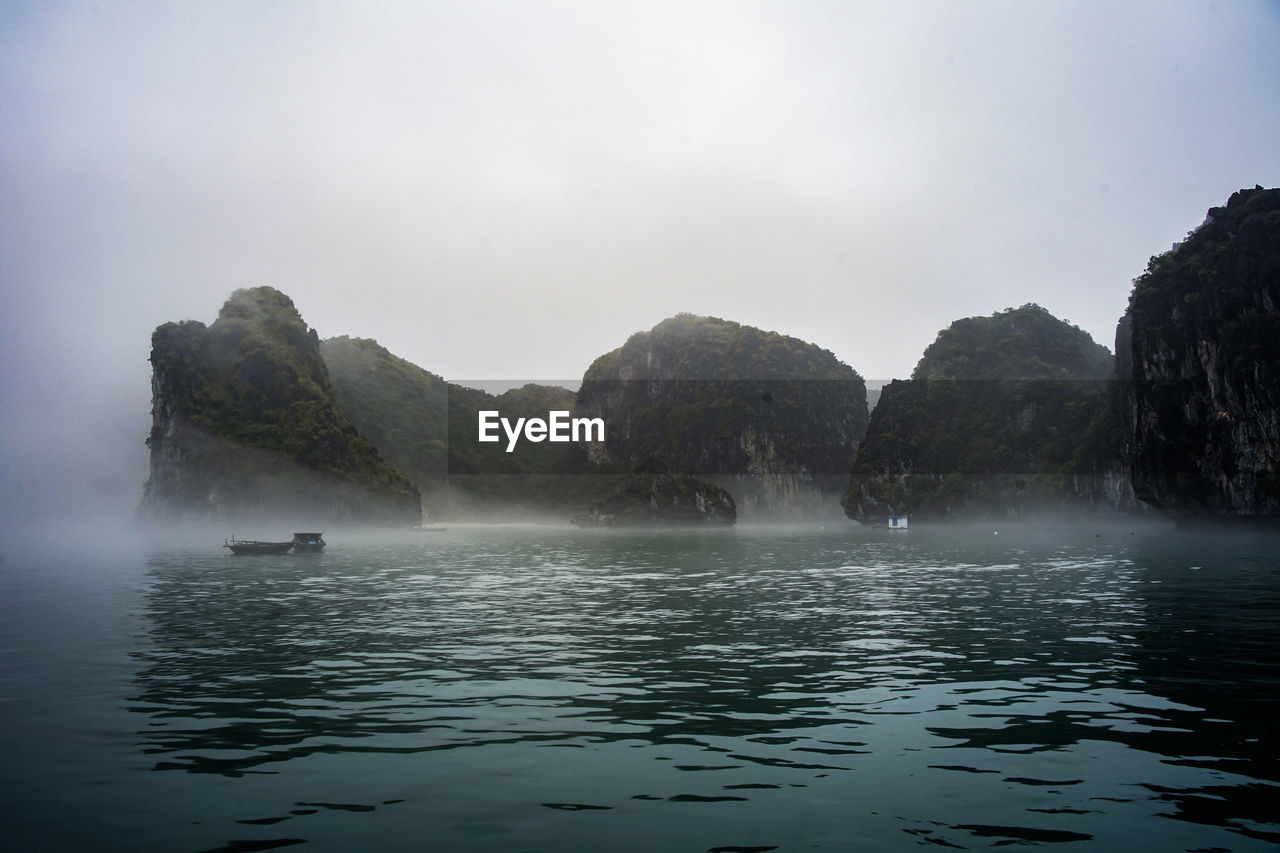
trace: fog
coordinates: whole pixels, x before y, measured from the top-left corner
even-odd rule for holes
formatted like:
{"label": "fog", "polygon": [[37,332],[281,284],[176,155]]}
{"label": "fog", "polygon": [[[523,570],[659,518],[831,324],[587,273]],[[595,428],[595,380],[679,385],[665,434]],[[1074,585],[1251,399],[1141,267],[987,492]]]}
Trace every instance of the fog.
{"label": "fog", "polygon": [[1035,301],[1109,346],[1133,277],[1239,187],[1279,184],[1280,15],[1273,3],[1135,3],[347,3],[68,3],[0,5],[0,413],[0,526],[40,517],[129,516],[146,477],[150,333],[160,322],[212,319],[232,289],[268,283],[287,293],[318,334],[374,337],[396,354],[449,378],[579,377],[594,358],[678,311],[709,314],[790,334],[829,349],[870,380],[906,376],[939,329],[959,318]]}

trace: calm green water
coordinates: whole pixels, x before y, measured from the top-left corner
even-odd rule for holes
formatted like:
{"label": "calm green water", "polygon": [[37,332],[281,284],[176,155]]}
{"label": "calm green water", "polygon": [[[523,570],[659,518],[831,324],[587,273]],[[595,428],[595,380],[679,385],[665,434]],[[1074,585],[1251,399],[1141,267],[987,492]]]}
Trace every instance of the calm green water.
{"label": "calm green water", "polygon": [[462,528],[381,538],[326,530],[331,548],[321,556],[226,557],[219,537],[178,546],[67,541],[57,554],[9,541],[0,571],[0,734],[3,738],[3,836],[7,849],[248,850],[649,851],[876,850],[1066,844],[1071,850],[1268,850],[1279,842],[1280,538],[1258,535],[1194,537],[1163,527],[924,528],[899,533],[838,526],[628,534],[563,528]]}

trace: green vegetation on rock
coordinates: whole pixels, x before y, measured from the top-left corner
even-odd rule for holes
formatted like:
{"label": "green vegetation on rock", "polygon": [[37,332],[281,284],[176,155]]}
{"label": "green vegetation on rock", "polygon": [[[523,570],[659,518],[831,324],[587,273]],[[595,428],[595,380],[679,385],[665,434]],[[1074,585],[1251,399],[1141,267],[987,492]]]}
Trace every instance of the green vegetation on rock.
{"label": "green vegetation on rock", "polygon": [[372,340],[341,336],[321,341],[319,350],[329,374],[339,406],[343,413],[390,464],[402,472],[426,495],[429,483],[446,473],[448,462],[447,441],[448,437],[449,386],[444,379],[410,362],[396,356]]}
{"label": "green vegetation on rock", "polygon": [[411,479],[421,492],[429,516],[438,518],[522,514],[527,515],[570,514],[603,495],[617,483],[618,466],[597,467],[589,464],[583,444],[522,442],[513,453],[506,453],[506,436],[498,443],[481,443],[477,441],[479,411],[498,411],[506,418],[546,418],[551,411],[572,411],[576,395],[566,388],[531,383],[496,395],[450,382],[394,355],[374,341],[341,337],[324,340],[320,347],[342,410],[383,456]]}
{"label": "green vegetation on rock", "polygon": [[420,514],[419,494],[405,476],[386,464],[339,411],[314,331],[308,329],[289,298],[270,287],[237,290],[225,303],[216,321],[207,327],[197,322],[168,323],[157,328],[152,338],[153,392],[153,427],[148,443],[151,448],[151,475],[141,509],[150,515],[187,514],[224,516],[301,511],[318,517],[378,521],[414,521]]}
{"label": "green vegetation on rock", "polygon": [[1115,358],[1107,348],[1094,342],[1086,332],[1057,318],[1040,306],[1030,303],[1016,309],[1010,308],[987,317],[974,317],[958,320],[939,333],[935,341],[927,348],[912,374],[912,379],[1011,380],[1052,379],[1067,380],[1090,379],[1100,380],[1112,378]]}

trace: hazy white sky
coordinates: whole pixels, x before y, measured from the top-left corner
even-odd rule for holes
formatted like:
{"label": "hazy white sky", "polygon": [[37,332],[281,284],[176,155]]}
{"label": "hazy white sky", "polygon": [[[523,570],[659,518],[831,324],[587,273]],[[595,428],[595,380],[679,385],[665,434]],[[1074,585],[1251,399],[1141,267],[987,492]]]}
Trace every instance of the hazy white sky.
{"label": "hazy white sky", "polygon": [[1109,345],[1133,277],[1239,187],[1280,184],[1280,11],[1276,2],[649,2],[104,2],[0,3],[0,502],[73,501],[60,487],[69,474],[131,506],[146,475],[150,331],[165,320],[211,320],[232,289],[266,283],[285,291],[320,334],[374,337],[397,354],[453,379],[571,379],[629,335],[681,310],[719,316],[815,341],[872,379],[907,375],[935,333],[955,319],[1035,301]]}

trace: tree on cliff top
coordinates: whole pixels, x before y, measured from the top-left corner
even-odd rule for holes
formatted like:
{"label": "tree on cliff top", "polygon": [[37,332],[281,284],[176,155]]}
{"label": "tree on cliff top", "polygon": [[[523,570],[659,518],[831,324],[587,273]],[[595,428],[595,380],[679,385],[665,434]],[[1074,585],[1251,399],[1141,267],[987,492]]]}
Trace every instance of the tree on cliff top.
{"label": "tree on cliff top", "polygon": [[1212,335],[1223,342],[1234,371],[1247,372],[1262,364],[1271,372],[1280,364],[1280,332],[1276,306],[1280,304],[1280,189],[1257,187],[1234,192],[1225,206],[1209,208],[1205,221],[1170,251],[1151,258],[1145,272],[1134,281],[1128,316],[1134,318],[1139,346],[1144,338],[1167,333],[1172,337],[1174,328]]}
{"label": "tree on cliff top", "polygon": [[608,429],[606,445],[610,460],[630,464],[654,456],[676,473],[710,475],[813,475],[844,474],[866,426],[866,391],[862,377],[828,350],[789,336],[717,318],[683,314],[666,319],[649,330],[634,334],[620,347],[596,359],[584,375],[575,406],[579,414],[604,417]]}
{"label": "tree on cliff top", "polygon": [[661,322],[649,330],[635,333],[620,347],[596,359],[584,374],[584,381],[625,379],[680,380],[753,380],[820,379],[841,380],[860,379],[857,373],[827,350],[793,337],[718,318],[680,313]]}
{"label": "tree on cliff top", "polygon": [[987,317],[973,317],[957,320],[939,333],[935,341],[927,348],[912,375],[913,379],[1016,380],[1031,379],[1107,379],[1114,373],[1113,356],[1107,348],[1094,342],[1086,332],[1058,318],[1033,302],[1016,309],[1010,308]]}
{"label": "tree on cliff top", "polygon": [[1114,369],[1111,353],[1078,328],[1056,318],[1035,304],[957,321],[939,333],[918,364],[912,379],[886,385],[857,455],[843,502],[847,515],[863,520],[901,512],[937,517],[952,515],[1011,515],[1069,505],[1084,506],[1098,499],[1106,470],[1119,463],[1116,436],[1104,429],[1110,413],[1108,387]]}

